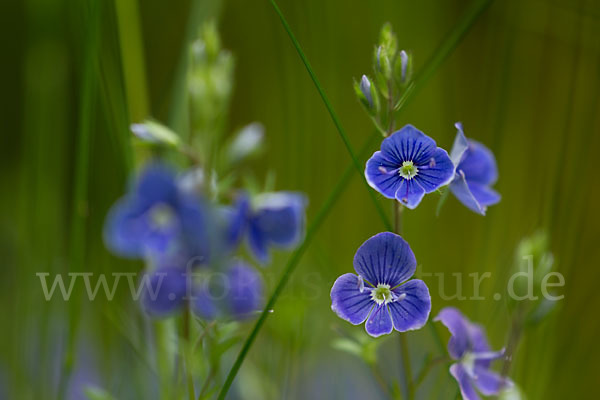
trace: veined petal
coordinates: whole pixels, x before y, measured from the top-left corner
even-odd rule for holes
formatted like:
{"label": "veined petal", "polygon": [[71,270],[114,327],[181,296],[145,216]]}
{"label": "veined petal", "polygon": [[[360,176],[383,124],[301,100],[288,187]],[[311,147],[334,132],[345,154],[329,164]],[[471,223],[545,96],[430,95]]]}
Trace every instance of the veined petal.
{"label": "veined petal", "polygon": [[414,179],[422,186],[428,194],[447,184],[451,181],[454,176],[454,165],[451,160],[446,151],[438,147],[433,153],[432,157],[423,165],[417,165],[418,169],[418,172]]}
{"label": "veined petal", "polygon": [[401,178],[400,184],[395,194],[395,198],[405,206],[410,209],[416,208],[422,199],[425,193],[425,189],[417,182],[416,178],[411,179],[407,179]]}
{"label": "veined petal", "polygon": [[477,393],[472,384],[471,379],[465,370],[461,365],[457,363],[450,366],[450,372],[457,381],[460,389],[463,400],[480,400],[480,397]]}
{"label": "veined petal", "polygon": [[479,203],[471,191],[465,177],[463,172],[459,171],[456,175],[455,179],[450,183],[449,187],[454,196],[464,205],[471,210],[481,215],[485,215],[485,207],[479,204]]}
{"label": "veined petal", "polygon": [[425,325],[428,319],[431,309],[431,299],[428,288],[424,282],[417,279],[413,279],[398,287],[392,290],[396,295],[400,296],[400,300],[388,303],[394,327],[397,331],[402,332],[419,329]]}
{"label": "veined petal", "polygon": [[335,282],[331,290],[332,310],[341,318],[355,325],[358,325],[366,320],[371,310],[375,306],[375,302],[371,298],[371,290],[365,289],[361,292],[359,277],[351,273],[347,273],[339,277]]}
{"label": "veined petal", "polygon": [[452,335],[447,346],[449,355],[454,359],[458,360],[463,356],[465,352],[469,350],[469,332],[468,323],[460,311],[453,307],[446,307],[441,310],[435,318],[434,321],[439,321],[446,326]]}
{"label": "veined petal", "polygon": [[457,134],[454,141],[452,149],[450,153],[450,157],[454,165],[458,166],[461,160],[464,153],[468,147],[468,142],[464,134],[463,130],[462,123],[456,121],[455,126],[457,130]]}
{"label": "veined petal", "polygon": [[382,335],[391,333],[393,329],[393,325],[392,321],[387,305],[382,303],[374,308],[369,316],[365,325],[365,328],[368,334],[374,337],[377,337]]}
{"label": "veined petal", "polygon": [[472,382],[483,395],[487,396],[498,395],[501,389],[506,386],[511,384],[510,381],[504,378],[500,375],[486,368],[475,368],[474,373],[474,377],[472,378]]}
{"label": "veined petal", "polygon": [[391,160],[396,161],[399,166],[404,161],[412,161],[417,165],[425,164],[429,161],[437,147],[435,141],[413,126],[408,124],[382,141],[381,150],[385,157]]}
{"label": "veined petal", "polygon": [[479,184],[475,182],[468,182],[469,189],[473,196],[477,201],[483,208],[497,203],[500,201],[501,197],[499,193],[487,186]]}
{"label": "veined petal", "polygon": [[495,157],[491,151],[484,145],[474,140],[469,140],[469,145],[466,151],[464,152],[463,157],[457,168],[457,171],[461,170],[463,171],[468,182],[476,182],[485,185],[490,185],[496,182],[498,175]]}
{"label": "veined petal", "polygon": [[410,278],[414,273],[416,269],[416,260],[414,254],[405,240],[400,236],[390,232],[384,232],[375,235],[367,240],[360,246],[355,255],[353,264],[356,272],[372,285],[376,286],[381,283],[394,287]]}
{"label": "veined petal", "polygon": [[373,155],[367,162],[365,172],[365,177],[369,185],[387,198],[393,199],[397,190],[403,179],[398,173],[397,170],[400,164],[385,157],[381,151],[376,151]]}

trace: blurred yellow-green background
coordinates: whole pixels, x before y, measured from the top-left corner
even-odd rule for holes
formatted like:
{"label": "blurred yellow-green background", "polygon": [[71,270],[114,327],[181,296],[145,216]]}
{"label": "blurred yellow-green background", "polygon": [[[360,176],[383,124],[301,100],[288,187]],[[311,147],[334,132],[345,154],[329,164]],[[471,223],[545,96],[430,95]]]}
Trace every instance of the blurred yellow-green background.
{"label": "blurred yellow-green background", "polygon": [[[73,377],[66,398],[83,399],[80,385],[91,384],[106,388],[118,399],[153,398],[157,382],[145,358],[154,359],[150,326],[123,288],[113,301],[45,302],[36,272],[140,272],[142,263],[122,261],[109,254],[102,243],[102,225],[108,208],[123,192],[136,158],[128,125],[151,116],[179,131],[186,129],[187,105],[182,97],[189,41],[205,21],[215,20],[224,45],[236,59],[234,89],[227,125],[229,132],[256,120],[265,125],[267,150],[252,166],[261,179],[273,170],[277,189],[304,191],[309,196],[309,224],[351,161],[318,94],[270,3],[265,0],[189,1],[128,0],[8,0],[0,8],[2,102],[0,240],[3,262],[0,283],[0,399],[54,399],[66,349],[74,348]],[[401,112],[396,125],[413,124],[449,150],[455,134],[454,122],[463,121],[466,135],[488,145],[498,158],[500,203],[490,208],[486,217],[475,215],[450,196],[438,218],[434,213],[439,195],[429,195],[416,210],[405,213],[404,233],[423,271],[437,273],[491,271],[480,290],[485,300],[443,301],[436,277],[425,278],[432,291],[433,314],[451,304],[486,326],[494,349],[504,346],[510,325],[506,304],[491,297],[505,286],[520,239],[541,229],[547,229],[557,268],[565,277],[564,298],[545,321],[526,332],[515,356],[512,376],[530,399],[596,399],[600,332],[598,284],[600,280],[598,153],[600,146],[600,3],[593,0],[496,0],[481,14],[466,35]],[[240,371],[230,398],[250,399],[371,398],[381,397],[368,369],[356,358],[331,347],[332,339],[364,330],[337,318],[330,308],[329,290],[336,277],[352,270],[352,257],[359,244],[384,228],[357,172],[306,252]],[[373,133],[372,125],[353,94],[352,80],[370,72],[372,52],[383,22],[392,22],[402,48],[413,51],[415,74],[420,72],[472,5],[466,0],[391,1],[281,0],[280,5],[357,150]],[[435,368],[417,398],[449,399],[455,397],[456,385],[444,368]],[[382,340],[378,360],[390,381],[401,379],[397,342],[393,336]],[[415,369],[437,347],[429,329],[407,334]],[[290,253],[277,253],[272,266],[263,272],[271,292]],[[223,359],[224,374],[237,352],[238,344]],[[391,204],[380,197],[381,206],[391,214]],[[445,342],[448,332],[438,325],[439,333]],[[70,334],[68,320],[79,320]],[[465,296],[472,295],[472,286],[464,285]],[[249,333],[252,321],[239,328]],[[448,278],[446,292],[455,284]]]}

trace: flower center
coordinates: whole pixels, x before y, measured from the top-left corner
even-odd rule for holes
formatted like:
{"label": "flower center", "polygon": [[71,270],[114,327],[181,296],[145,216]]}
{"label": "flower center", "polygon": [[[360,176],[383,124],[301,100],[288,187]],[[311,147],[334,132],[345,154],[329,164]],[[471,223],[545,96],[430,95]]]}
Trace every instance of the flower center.
{"label": "flower center", "polygon": [[398,171],[399,171],[399,175],[404,178],[409,180],[415,177],[418,173],[418,168],[414,165],[413,161],[404,161]]}
{"label": "flower center", "polygon": [[174,213],[171,207],[163,203],[159,203],[151,208],[150,213],[150,219],[151,223],[155,228],[159,229],[164,228],[168,228],[172,223],[175,217]]}
{"label": "flower center", "polygon": [[379,305],[384,303],[386,304],[392,301],[392,293],[390,289],[390,285],[384,284],[378,284],[376,288],[371,291],[371,299]]}

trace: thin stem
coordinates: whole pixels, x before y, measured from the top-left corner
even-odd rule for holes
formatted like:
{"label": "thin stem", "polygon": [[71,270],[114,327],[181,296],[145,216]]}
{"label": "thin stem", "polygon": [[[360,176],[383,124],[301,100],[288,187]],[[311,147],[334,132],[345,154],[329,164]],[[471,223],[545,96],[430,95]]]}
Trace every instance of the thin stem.
{"label": "thin stem", "polygon": [[451,362],[452,360],[445,356],[439,357],[433,359],[429,359],[426,364],[423,368],[414,382],[415,392],[422,383],[432,369],[434,367],[439,364]]}
{"label": "thin stem", "polygon": [[404,375],[406,384],[407,398],[410,400],[414,399],[414,385],[412,377],[412,371],[409,352],[406,338],[406,334],[402,333],[399,336],[402,356]]}
{"label": "thin stem", "polygon": [[187,381],[188,392],[188,396],[189,400],[195,400],[195,391],[193,379],[193,375],[191,362],[191,358],[189,354],[189,351],[191,347],[190,336],[190,305],[189,301],[187,301],[183,316],[183,325],[184,349],[185,370]]}
{"label": "thin stem", "polygon": [[377,382],[381,388],[382,390],[388,398],[392,399],[393,397],[392,393],[388,385],[383,377],[383,375],[381,371],[378,367],[376,363],[370,363],[371,370]]}
{"label": "thin stem", "polygon": [[501,377],[507,377],[511,367],[513,355],[515,351],[521,336],[523,323],[523,313],[520,309],[517,314],[513,319],[504,357],[504,360],[501,371]]}
{"label": "thin stem", "polygon": [[[281,20],[283,26],[291,40],[310,76],[325,105],[336,128],[352,160],[354,167],[362,178],[364,171],[364,165],[360,162],[340,121],[322,87],[301,47],[284,16],[274,0],[269,0]],[[391,230],[392,228],[385,216],[385,214],[374,193],[369,186],[365,179],[361,179],[368,190],[367,191],[373,202],[382,220],[386,226],[386,229]]]}
{"label": "thin stem", "polygon": [[210,386],[210,383],[216,375],[217,369],[214,365],[212,368],[211,366],[209,373],[201,390],[198,397],[198,400],[202,400],[205,396]]}

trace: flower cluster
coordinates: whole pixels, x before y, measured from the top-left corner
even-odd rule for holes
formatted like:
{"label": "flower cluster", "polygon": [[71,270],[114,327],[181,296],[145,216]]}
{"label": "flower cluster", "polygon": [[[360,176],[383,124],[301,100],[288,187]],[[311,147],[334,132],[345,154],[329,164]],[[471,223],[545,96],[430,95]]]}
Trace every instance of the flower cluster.
{"label": "flower cluster", "polygon": [[[406,51],[397,51],[396,39],[389,25],[384,25],[374,61],[374,80],[365,75],[355,85],[356,95],[378,129],[384,136],[379,149],[368,160],[364,171],[366,182],[383,196],[394,201],[394,218],[397,229],[401,208],[415,209],[426,194],[441,191],[444,187],[469,209],[484,216],[488,206],[498,203],[501,196],[491,188],[498,176],[495,159],[491,151],[479,142],[465,138],[461,122],[455,124],[457,134],[450,154],[438,146],[433,139],[409,124],[394,132],[394,113],[402,103],[401,93],[410,83],[411,58]],[[337,278],[330,292],[332,310],[341,318],[355,325],[365,322],[366,332],[373,337],[389,334],[394,330],[401,332],[420,329],[427,323],[431,309],[431,299],[427,285],[419,279],[409,280],[416,271],[416,259],[408,243],[396,233],[384,232],[371,237],[360,246],[354,257],[354,269],[357,274],[347,273]],[[468,321],[457,309],[444,308],[436,318],[449,328],[452,336],[448,344],[448,352],[455,362],[450,368],[450,373],[458,382],[463,397],[468,400],[479,400],[478,391],[485,395],[497,395],[505,388],[511,385],[510,381],[490,370],[491,361],[504,356],[504,351],[492,352],[481,327]],[[407,394],[411,399],[412,378],[407,374]],[[351,343],[348,348],[355,349]]]}
{"label": "flower cluster", "polygon": [[239,193],[237,201],[232,205],[220,205],[207,200],[199,188],[188,185],[191,172],[179,174],[164,164],[151,163],[140,172],[128,193],[113,206],[107,217],[104,234],[106,246],[113,252],[122,257],[147,260],[148,269],[142,280],[145,290],[142,302],[145,311],[152,316],[167,316],[182,309],[187,302],[197,315],[206,319],[229,316],[239,319],[247,316],[261,307],[263,283],[260,274],[248,263],[234,256],[245,236],[252,254],[262,263],[268,262],[270,247],[291,248],[303,238],[305,198],[302,194],[286,192],[264,193],[252,199],[245,193]]}

